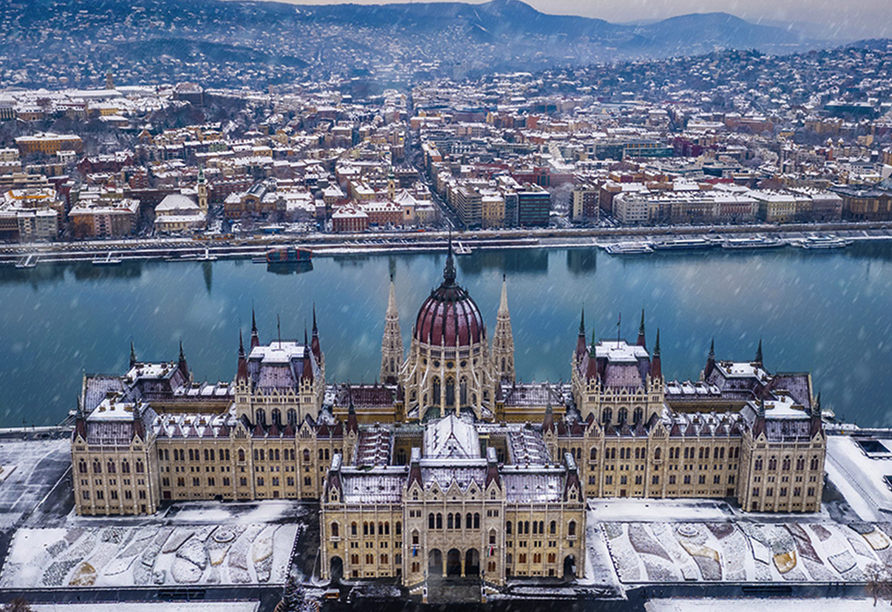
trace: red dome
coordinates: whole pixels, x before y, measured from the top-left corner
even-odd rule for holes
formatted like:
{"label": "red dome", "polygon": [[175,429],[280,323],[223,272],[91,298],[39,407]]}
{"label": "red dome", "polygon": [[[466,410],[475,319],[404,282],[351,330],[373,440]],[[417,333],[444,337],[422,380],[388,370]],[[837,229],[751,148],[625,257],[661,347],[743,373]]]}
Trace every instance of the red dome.
{"label": "red dome", "polygon": [[414,336],[417,341],[435,346],[467,346],[485,341],[485,330],[482,316],[478,307],[466,290],[455,283],[455,271],[450,243],[443,283],[422,304],[416,320]]}

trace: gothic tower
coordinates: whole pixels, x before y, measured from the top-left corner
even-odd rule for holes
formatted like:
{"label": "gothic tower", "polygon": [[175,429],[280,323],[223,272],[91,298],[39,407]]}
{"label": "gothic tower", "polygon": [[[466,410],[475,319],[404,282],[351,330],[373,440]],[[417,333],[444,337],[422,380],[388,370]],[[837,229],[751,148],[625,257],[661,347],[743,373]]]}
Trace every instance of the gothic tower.
{"label": "gothic tower", "polygon": [[207,182],[202,168],[200,168],[198,176],[197,185],[198,202],[200,210],[203,214],[207,215],[208,211],[208,193]]}
{"label": "gothic tower", "polygon": [[382,345],[382,357],[380,378],[384,384],[397,384],[399,380],[399,371],[403,361],[403,342],[401,334],[399,319],[396,303],[393,277],[391,274],[389,296]]}
{"label": "gothic tower", "polygon": [[497,315],[497,321],[493,338],[492,356],[494,370],[498,375],[499,379],[504,382],[513,383],[515,379],[514,356],[514,344],[509,311],[507,301],[507,292],[506,279],[503,274],[503,281],[500,304]]}

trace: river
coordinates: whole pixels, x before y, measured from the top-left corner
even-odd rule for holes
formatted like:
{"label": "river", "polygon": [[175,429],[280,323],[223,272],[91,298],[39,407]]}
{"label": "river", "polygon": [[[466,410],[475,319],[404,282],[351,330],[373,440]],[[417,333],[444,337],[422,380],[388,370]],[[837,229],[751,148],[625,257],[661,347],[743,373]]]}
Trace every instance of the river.
{"label": "river", "polygon": [[[663,372],[667,378],[697,379],[714,336],[718,359],[750,360],[761,337],[768,370],[812,371],[815,389],[838,416],[865,426],[892,425],[892,242],[857,244],[845,250],[818,252],[790,248],[761,252],[660,253],[617,257],[590,249],[482,250],[457,258],[458,282],[468,288],[493,331],[503,272],[507,277],[518,377],[526,381],[567,380],[583,304],[589,337],[594,324],[598,337],[636,339],[641,309],[645,308],[649,348],[660,326]],[[378,374],[389,274],[393,274],[406,347],[417,308],[441,277],[445,253],[317,257],[311,270],[272,271],[244,259],[207,262],[127,262],[111,269],[84,264],[45,265],[29,270],[0,267],[0,338],[5,356],[0,363],[0,426],[57,424],[75,406],[83,372],[121,373],[126,369],[131,339],[141,360],[175,360],[180,339],[196,380],[230,380],[235,374],[239,328],[249,333],[253,302],[263,341],[276,338],[276,317],[280,317],[282,338],[302,339],[315,303],[329,381],[373,382]]]}

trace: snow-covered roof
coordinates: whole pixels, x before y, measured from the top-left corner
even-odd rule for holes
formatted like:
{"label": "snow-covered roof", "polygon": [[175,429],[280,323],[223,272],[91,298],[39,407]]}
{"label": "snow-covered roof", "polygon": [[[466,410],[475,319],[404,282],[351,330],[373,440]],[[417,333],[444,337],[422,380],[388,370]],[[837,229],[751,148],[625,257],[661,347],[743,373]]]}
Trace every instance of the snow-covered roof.
{"label": "snow-covered roof", "polygon": [[481,457],[479,439],[475,426],[470,422],[451,413],[449,416],[428,424],[425,429],[424,440],[425,458],[445,458],[476,459]]}
{"label": "snow-covered roof", "polygon": [[596,345],[595,349],[597,358],[607,358],[609,363],[636,363],[640,359],[649,359],[648,351],[643,347],[636,345],[630,345],[624,341],[607,341],[603,340]]}

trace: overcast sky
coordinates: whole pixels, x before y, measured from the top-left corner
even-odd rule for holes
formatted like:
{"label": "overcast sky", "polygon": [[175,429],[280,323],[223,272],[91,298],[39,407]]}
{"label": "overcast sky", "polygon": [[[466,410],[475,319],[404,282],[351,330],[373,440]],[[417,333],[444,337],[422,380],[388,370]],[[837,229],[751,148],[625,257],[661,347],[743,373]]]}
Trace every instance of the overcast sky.
{"label": "overcast sky", "polygon": [[[818,26],[816,34],[826,31],[822,38],[853,37],[892,37],[892,0],[524,0],[542,12],[554,14],[569,14],[600,18],[615,22],[623,22],[656,19],[696,12],[727,12],[751,21],[770,20],[807,22]],[[296,4],[333,4],[332,0],[292,0]],[[355,3],[368,4],[388,4],[387,0],[351,0]],[[481,0],[465,0],[474,4]]]}

